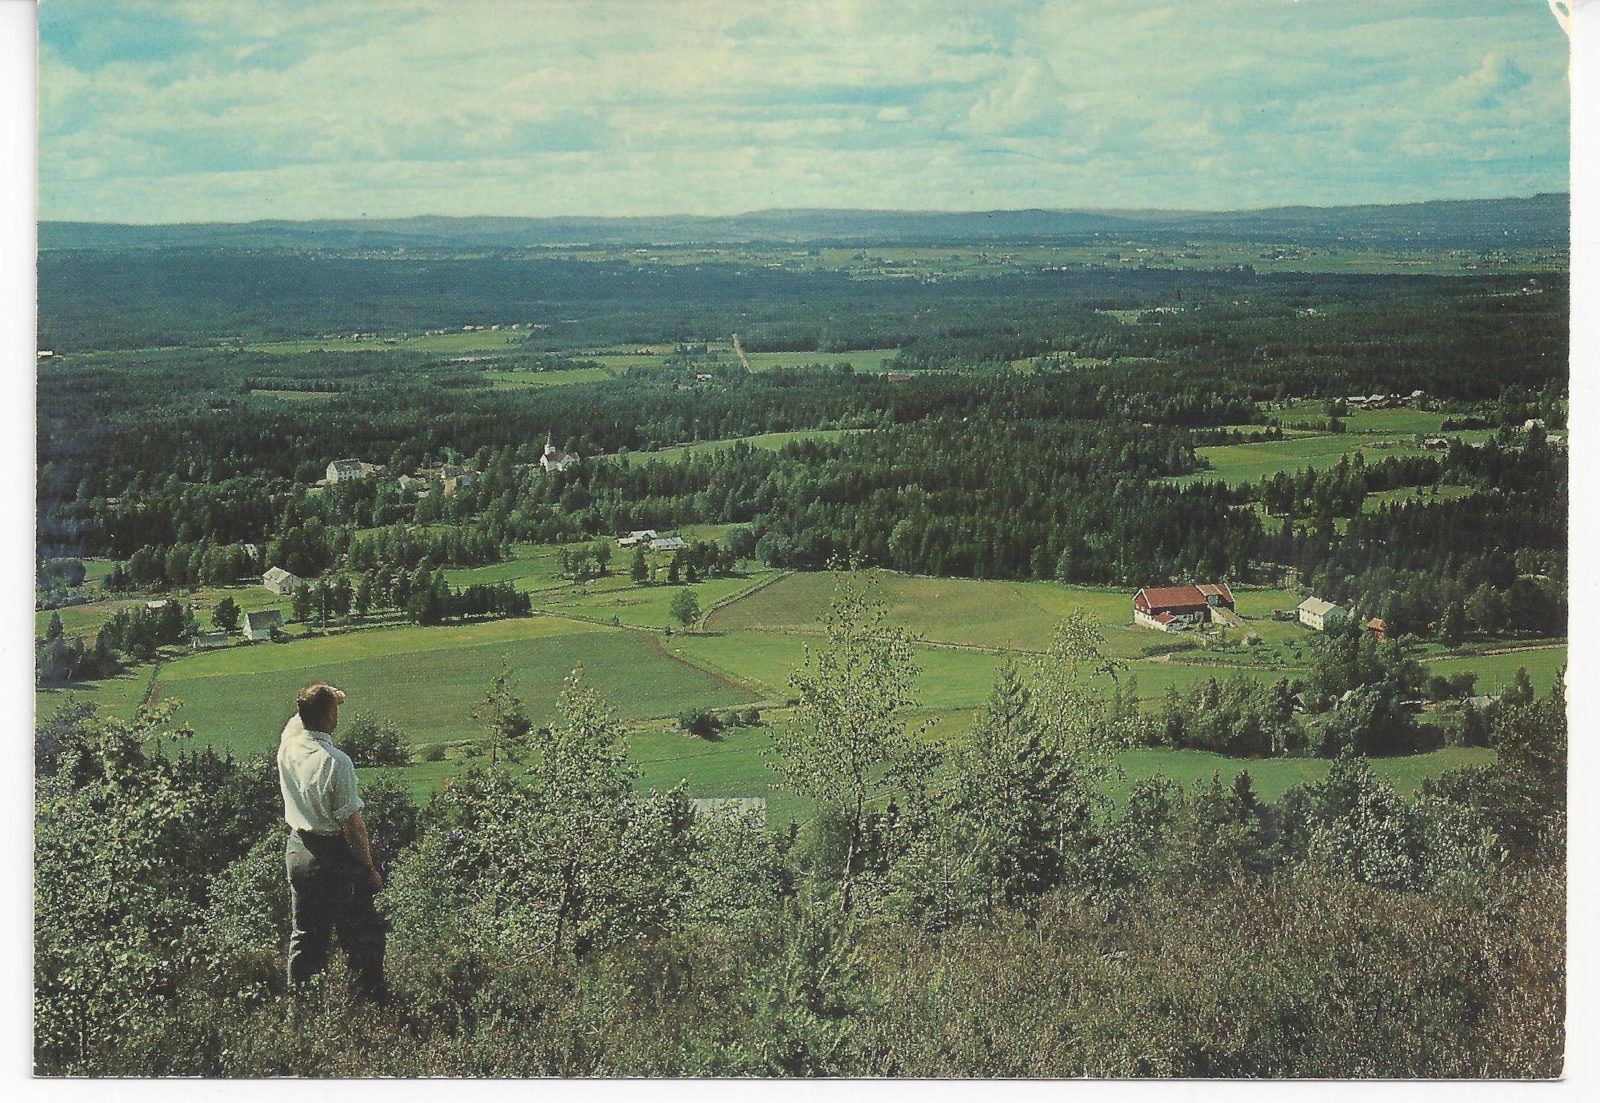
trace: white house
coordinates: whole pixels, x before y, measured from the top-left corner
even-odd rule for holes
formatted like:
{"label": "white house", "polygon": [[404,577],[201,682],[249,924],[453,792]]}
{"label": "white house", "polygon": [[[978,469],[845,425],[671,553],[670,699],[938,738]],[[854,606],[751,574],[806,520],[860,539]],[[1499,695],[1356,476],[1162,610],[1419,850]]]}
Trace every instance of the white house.
{"label": "white house", "polygon": [[1301,624],[1318,631],[1327,631],[1339,620],[1348,616],[1348,610],[1319,598],[1308,597],[1297,608],[1298,619]]}
{"label": "white house", "polygon": [[284,625],[282,612],[278,608],[247,613],[244,618],[243,635],[248,640],[270,639],[274,630],[281,631]]}
{"label": "white house", "polygon": [[263,573],[263,586],[270,591],[281,596],[293,595],[294,590],[301,584],[301,579],[280,567],[274,567]]}
{"label": "white house", "polygon": [[326,481],[331,484],[344,480],[357,479],[373,475],[378,469],[376,465],[366,463],[358,459],[337,459],[329,463],[326,472]]}

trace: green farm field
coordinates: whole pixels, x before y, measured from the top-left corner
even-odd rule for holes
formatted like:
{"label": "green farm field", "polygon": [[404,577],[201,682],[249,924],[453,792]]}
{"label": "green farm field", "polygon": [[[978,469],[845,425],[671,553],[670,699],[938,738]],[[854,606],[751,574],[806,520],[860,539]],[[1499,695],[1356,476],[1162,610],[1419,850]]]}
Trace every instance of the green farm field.
{"label": "green farm field", "polygon": [[[579,664],[588,680],[616,707],[619,717],[629,722],[671,715],[686,707],[732,707],[757,699],[748,690],[666,654],[653,635],[629,630],[596,628],[556,618],[539,618],[448,629],[401,629],[217,652],[163,665],[157,689],[158,699],[177,698],[183,702],[182,718],[194,726],[200,741],[241,754],[270,748],[297,689],[311,678],[333,682],[351,694],[352,708],[390,718],[407,730],[416,746],[479,739],[483,733],[470,715],[503,658],[508,663],[535,724],[550,720],[563,679]],[[258,662],[248,661],[254,651],[269,652]],[[449,632],[451,638],[430,641],[428,635]]]}
{"label": "green farm field", "polygon": [[1179,485],[1200,481],[1219,481],[1232,485],[1254,482],[1280,472],[1295,473],[1309,467],[1324,469],[1336,466],[1342,457],[1360,453],[1368,464],[1379,462],[1386,456],[1407,457],[1426,454],[1418,442],[1400,439],[1378,441],[1367,435],[1344,433],[1244,444],[1205,446],[1196,449],[1196,453],[1210,463],[1210,469],[1170,480]]}
{"label": "green farm field", "polygon": [[785,368],[806,367],[819,364],[834,366],[849,364],[856,372],[866,374],[880,374],[888,371],[887,362],[893,359],[898,352],[897,348],[885,348],[832,352],[745,352],[753,372],[759,372]]}
{"label": "green farm field", "polygon": [[[694,796],[768,795],[773,823],[805,811],[773,788],[761,753],[771,737],[766,727],[729,727],[709,742],[681,735],[672,719],[687,706],[726,709],[754,704],[779,723],[786,717],[790,675],[820,641],[821,623],[838,576],[757,570],[745,576],[710,580],[693,587],[707,616],[701,630],[666,635],[669,603],[681,586],[634,586],[620,573],[581,586],[559,577],[554,547],[521,545],[511,562],[447,573],[453,584],[509,580],[534,594],[535,617],[440,627],[381,627],[180,657],[161,665],[156,696],[183,701],[181,715],[203,742],[241,754],[269,750],[294,692],[309,678],[329,679],[350,691],[355,708],[394,719],[418,747],[445,746],[444,762],[416,761],[401,772],[419,797],[482,755],[483,735],[470,714],[504,656],[536,723],[550,718],[562,679],[578,664],[630,727],[630,746],[646,785],[669,786],[686,779]],[[1242,588],[1235,593],[1244,628],[1169,636],[1131,625],[1131,593],[1120,589],[908,576],[880,570],[872,573],[893,622],[917,634],[919,716],[936,718],[935,739],[963,739],[974,710],[988,695],[996,669],[1009,653],[1028,672],[1066,614],[1078,608],[1102,620],[1110,651],[1125,661],[1121,682],[1152,703],[1171,686],[1183,691],[1212,677],[1244,676],[1272,680],[1306,673],[1313,635],[1295,624],[1270,620],[1272,610],[1293,608],[1299,596],[1287,590]],[[1127,751],[1118,791],[1155,772],[1184,782],[1248,768],[1262,797],[1270,799],[1295,782],[1319,777],[1327,764],[1303,759],[1244,762],[1196,752]],[[1549,642],[1509,654],[1454,654],[1425,660],[1436,671],[1476,670],[1481,692],[1500,690],[1520,664],[1543,690],[1565,660],[1565,644]],[[130,716],[150,683],[148,666],[121,677],[73,689],[114,715]],[[1403,787],[1477,752],[1451,751],[1376,764]],[[204,593],[208,605],[224,592],[250,607],[284,603],[258,586]],[[46,715],[68,696],[64,691],[39,691],[35,706]],[[1262,636],[1261,646],[1241,646],[1245,634]]]}
{"label": "green farm field", "polygon": [[744,437],[709,440],[671,446],[649,451],[629,452],[628,461],[633,464],[658,461],[676,462],[697,454],[708,453],[727,448],[736,443],[743,443],[758,449],[777,451],[790,442],[803,440],[834,441],[865,430],[853,429],[823,430],[819,429],[769,433]]}
{"label": "green farm field", "polygon": [[485,328],[480,330],[411,336],[387,344],[383,339],[353,339],[346,337],[310,338],[247,343],[242,346],[243,351],[284,354],[295,354],[321,350],[372,352],[403,350],[437,353],[463,354],[475,352],[501,350],[522,344],[529,331],[504,328],[496,331]]}
{"label": "green farm field", "polygon": [[486,371],[482,375],[486,384],[497,390],[514,390],[606,381],[614,377],[611,372],[603,368],[574,368],[570,369],[535,372],[517,371],[506,372]]}
{"label": "green farm field", "polygon": [[[196,615],[204,627],[210,627],[210,614],[222,597],[231,597],[244,613],[274,608],[281,609],[287,621],[290,613],[290,599],[273,593],[258,584],[237,586],[200,588],[194,591],[174,594],[171,599],[194,606]],[[140,597],[135,599],[116,598],[57,609],[67,637],[83,636],[92,644],[92,636],[120,609],[142,607],[149,598]],[[35,615],[35,636],[43,637],[53,611],[38,610]]]}
{"label": "green farm field", "polygon": [[1476,692],[1488,694],[1498,693],[1510,685],[1517,669],[1525,669],[1536,692],[1546,692],[1554,682],[1557,675],[1567,664],[1568,650],[1565,642],[1521,650],[1434,659],[1426,663],[1430,672],[1445,675],[1471,670],[1477,674]]}

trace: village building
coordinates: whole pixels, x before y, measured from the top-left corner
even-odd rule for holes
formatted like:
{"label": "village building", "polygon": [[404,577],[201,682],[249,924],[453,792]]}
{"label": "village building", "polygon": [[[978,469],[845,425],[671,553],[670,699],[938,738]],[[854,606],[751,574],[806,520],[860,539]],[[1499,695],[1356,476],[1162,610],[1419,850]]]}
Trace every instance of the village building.
{"label": "village building", "polygon": [[644,530],[633,530],[625,536],[618,538],[617,543],[619,547],[624,549],[633,547],[641,543],[654,541],[658,535],[655,529],[648,529]]}
{"label": "village building", "polygon": [[1225,583],[1213,584],[1141,588],[1133,597],[1134,621],[1138,625],[1163,631],[1181,630],[1212,621],[1215,611],[1224,609],[1231,613],[1234,607],[1234,595]]}
{"label": "village building", "polygon": [[197,652],[217,649],[229,646],[230,641],[228,632],[218,630],[210,632],[198,633],[191,638],[192,649]]}
{"label": "village building", "polygon": [[329,463],[324,476],[329,484],[372,476],[378,470],[377,466],[357,459],[337,459]]}
{"label": "village building", "polygon": [[446,477],[441,482],[441,490],[446,497],[455,495],[457,491],[471,486],[476,482],[477,476],[475,472],[463,471],[458,474]]}
{"label": "village building", "polygon": [[270,609],[246,613],[244,618],[243,635],[248,640],[270,639],[274,632],[283,630],[284,622],[281,610]]}
{"label": "village building", "polygon": [[1380,618],[1372,618],[1365,624],[1365,629],[1374,636],[1378,643],[1386,643],[1385,626],[1385,622]]}
{"label": "village building", "polygon": [[146,610],[154,611],[158,611],[165,608],[168,603],[168,599],[155,599],[146,601],[145,606]]}
{"label": "village building", "polygon": [[280,567],[273,567],[262,575],[264,587],[270,591],[281,596],[292,595],[295,589],[300,585],[301,579]]}
{"label": "village building", "polygon": [[580,462],[580,457],[576,451],[570,452],[556,449],[549,435],[539,462],[542,469],[547,473],[551,471],[564,471]]}
{"label": "village building", "polygon": [[1318,631],[1326,631],[1338,621],[1349,615],[1347,610],[1337,605],[1315,597],[1308,597],[1297,608],[1298,617],[1301,624]]}
{"label": "village building", "polygon": [[1448,451],[1449,445],[1448,439],[1441,437],[1428,437],[1423,440],[1422,446],[1425,450],[1438,451]]}
{"label": "village building", "polygon": [[1532,418],[1526,420],[1521,427],[1521,432],[1531,432],[1534,428],[1545,429],[1545,421],[1541,418]]}
{"label": "village building", "polygon": [[649,544],[652,551],[675,551],[686,547],[684,539],[680,536],[661,536],[653,538]]}

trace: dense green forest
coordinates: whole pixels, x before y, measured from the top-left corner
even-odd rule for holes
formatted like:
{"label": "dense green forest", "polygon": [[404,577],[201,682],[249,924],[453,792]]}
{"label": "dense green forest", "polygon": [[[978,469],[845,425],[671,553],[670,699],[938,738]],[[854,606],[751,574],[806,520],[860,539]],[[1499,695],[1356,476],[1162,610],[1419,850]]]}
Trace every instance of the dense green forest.
{"label": "dense green forest", "polygon": [[[645,526],[702,522],[750,524],[763,562],[814,569],[838,558],[923,573],[1139,584],[1200,574],[1249,579],[1259,562],[1293,564],[1337,601],[1373,595],[1397,573],[1413,607],[1439,610],[1485,581],[1467,548],[1559,560],[1565,526],[1565,453],[1529,462],[1518,441],[1367,475],[1366,491],[1457,482],[1483,488],[1469,502],[1411,504],[1363,517],[1347,539],[1333,531],[1333,500],[1308,488],[1303,521],[1269,538],[1247,507],[1253,494],[1206,481],[1181,490],[1168,477],[1204,471],[1195,451],[1217,427],[1253,420],[1260,403],[1420,389],[1445,408],[1485,411],[1507,428],[1534,414],[1560,425],[1565,379],[1565,276],[1526,277],[1346,277],[1148,270],[1033,275],[933,283],[851,281],[843,276],[499,259],[419,262],[264,254],[43,254],[40,341],[69,349],[79,303],[132,344],[177,344],[174,350],[87,353],[44,362],[40,376],[40,535],[45,555],[144,556],[135,578],[158,584],[238,577],[215,549],[253,541],[299,574],[331,567],[357,529],[411,522],[461,525],[459,542],[429,555],[432,564],[488,562],[506,541],[579,540]],[[437,313],[458,299],[478,318],[538,309],[565,319],[509,346],[499,370],[577,354],[607,342],[685,341],[739,327],[756,350],[765,324],[790,335],[784,347],[827,348],[829,326],[895,345],[894,377],[819,365],[751,375],[724,363],[695,384],[700,363],[565,386],[499,390],[482,366],[414,351],[273,353],[214,346],[215,334],[249,328],[239,312],[272,302],[274,322],[299,335],[387,311],[410,327],[455,323],[466,313]],[[389,481],[305,493],[335,455],[358,455],[398,473],[454,455],[485,476],[454,498],[412,501]],[[630,462],[628,453],[689,441],[835,428],[876,430],[767,452],[734,446],[680,463]],[[1512,601],[1527,629],[1553,630],[1564,615],[1559,566],[1529,601]],[[591,461],[554,477],[531,468],[549,431]],[[174,329],[157,337],[101,308],[108,299],[145,320],[171,316]],[[275,389],[330,396],[303,404],[260,395]],[[1400,621],[1427,630],[1404,596],[1394,609]],[[1104,311],[1148,311],[1132,326]],[[1500,570],[1492,580],[1504,596],[1516,581]],[[1271,487],[1255,494],[1274,513]]]}

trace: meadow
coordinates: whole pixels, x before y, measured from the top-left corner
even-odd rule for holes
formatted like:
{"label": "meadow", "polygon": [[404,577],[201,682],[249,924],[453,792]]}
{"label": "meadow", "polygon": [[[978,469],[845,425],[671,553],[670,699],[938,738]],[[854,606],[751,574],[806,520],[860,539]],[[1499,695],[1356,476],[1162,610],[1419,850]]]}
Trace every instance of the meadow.
{"label": "meadow", "polygon": [[823,429],[775,432],[743,437],[698,441],[647,451],[628,452],[629,463],[660,462],[673,462],[727,448],[737,443],[743,443],[758,449],[777,451],[790,442],[803,440],[836,441],[865,430],[851,429],[821,430]]}
{"label": "meadow", "polygon": [[[562,681],[581,664],[586,680],[606,696],[623,720],[631,722],[670,716],[687,707],[725,708],[745,705],[756,699],[747,689],[667,654],[653,634],[634,631],[596,629],[557,617],[536,618],[446,629],[406,629],[233,649],[164,665],[157,684],[157,699],[175,697],[183,702],[182,717],[195,727],[199,740],[241,754],[270,749],[300,687],[311,678],[330,681],[350,693],[351,708],[389,718],[404,726],[417,748],[481,739],[483,731],[470,715],[502,661],[508,664],[534,724],[551,720]],[[450,635],[442,640],[425,639],[441,631]],[[252,662],[251,651],[268,652]]]}
{"label": "meadow", "polygon": [[[578,664],[630,727],[630,750],[646,785],[669,786],[687,779],[692,796],[769,795],[774,823],[798,810],[773,788],[760,754],[771,738],[766,727],[727,726],[711,741],[683,735],[674,718],[685,708],[731,709],[757,705],[767,721],[784,722],[791,697],[789,677],[821,641],[822,623],[837,575],[759,569],[693,586],[705,617],[695,630],[683,631],[669,618],[669,605],[679,586],[634,586],[622,571],[627,552],[615,552],[607,577],[579,584],[560,576],[556,547],[520,544],[506,563],[445,572],[453,585],[509,580],[535,597],[534,617],[427,628],[386,624],[323,635],[291,626],[292,642],[241,646],[163,661],[154,684],[156,699],[178,699],[199,740],[240,755],[269,749],[296,689],[311,677],[330,680],[348,690],[355,708],[393,719],[407,731],[419,755],[401,774],[420,797],[485,753],[483,732],[471,714],[504,659],[536,724],[550,719],[562,679]],[[1202,633],[1160,634],[1131,624],[1131,593],[1121,589],[913,576],[879,570],[870,575],[893,623],[914,633],[919,717],[934,719],[934,739],[962,739],[1007,655],[1030,672],[1066,614],[1079,609],[1102,622],[1108,653],[1122,661],[1119,683],[1153,706],[1165,691],[1237,674],[1269,680],[1306,673],[1313,633],[1270,614],[1297,605],[1299,595],[1279,588],[1238,588],[1234,595],[1243,626]],[[1297,759],[1252,762],[1193,752],[1155,749],[1126,752],[1119,790],[1156,772],[1184,782],[1248,768],[1260,794],[1269,799],[1297,780],[1319,777],[1326,763]],[[1429,669],[1442,673],[1475,670],[1480,692],[1497,692],[1524,666],[1538,689],[1546,689],[1567,657],[1564,641],[1539,641],[1524,649],[1484,655],[1481,643],[1451,654],[1432,646],[1422,652]],[[114,715],[130,715],[152,684],[148,668],[72,689]],[[1480,753],[1449,750],[1379,764],[1380,771],[1413,787],[1421,777]],[[194,596],[207,610],[225,593],[247,608],[285,607],[288,602],[256,586],[201,591]],[[97,625],[119,601],[62,610],[70,632]],[[69,691],[39,691],[35,702],[42,715],[54,710]],[[722,527],[684,529],[690,538],[720,536]],[[430,747],[442,748],[443,761],[420,761]]]}

